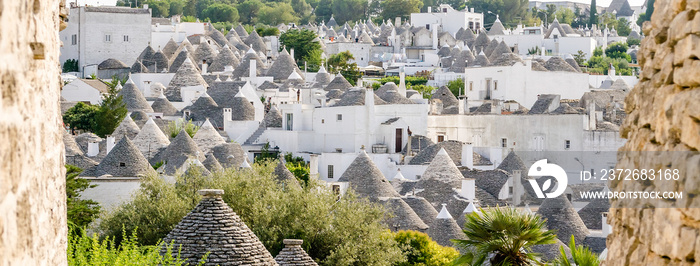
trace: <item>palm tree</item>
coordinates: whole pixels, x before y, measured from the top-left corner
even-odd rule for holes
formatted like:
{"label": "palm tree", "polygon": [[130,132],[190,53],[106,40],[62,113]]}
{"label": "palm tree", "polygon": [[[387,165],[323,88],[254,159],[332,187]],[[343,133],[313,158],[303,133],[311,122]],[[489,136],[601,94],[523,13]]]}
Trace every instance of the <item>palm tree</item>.
{"label": "palm tree", "polygon": [[527,214],[513,208],[500,208],[496,207],[485,211],[481,209],[481,214],[474,212],[467,215],[463,231],[468,238],[463,240],[453,240],[457,247],[463,250],[463,254],[456,261],[455,265],[482,265],[488,259],[491,265],[528,265],[538,263],[537,254],[530,251],[533,246],[555,243],[556,236],[554,231],[545,229],[545,221],[541,219],[539,215]]}
{"label": "palm tree", "polygon": [[574,236],[572,235],[569,243],[569,247],[571,252],[571,258],[568,258],[564,250],[563,245],[560,249],[561,255],[557,260],[553,262],[553,265],[560,266],[569,266],[573,265],[578,266],[598,266],[600,263],[600,261],[596,255],[589,249],[583,246],[576,246]]}

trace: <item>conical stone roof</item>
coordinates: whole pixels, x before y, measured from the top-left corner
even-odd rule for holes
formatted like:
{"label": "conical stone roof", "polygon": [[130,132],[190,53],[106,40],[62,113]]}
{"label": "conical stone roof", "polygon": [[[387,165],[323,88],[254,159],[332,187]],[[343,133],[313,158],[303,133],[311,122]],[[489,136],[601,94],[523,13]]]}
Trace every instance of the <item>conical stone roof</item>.
{"label": "conical stone roof", "polygon": [[578,72],[573,67],[566,62],[566,61],[559,57],[552,57],[548,60],[547,60],[544,66],[547,69],[551,71],[559,71],[574,72]]}
{"label": "conical stone roof", "polygon": [[215,146],[216,147],[212,148],[212,152],[221,165],[225,168],[236,167],[240,166],[243,162],[245,158],[245,153],[240,145],[236,143],[226,143]]}
{"label": "conical stone roof", "polygon": [[212,125],[208,119],[204,123],[194,135],[193,140],[197,145],[202,152],[206,154],[210,152],[212,148],[218,145],[226,142],[225,140]]}
{"label": "conical stone roof", "polygon": [[396,91],[397,90],[390,90],[385,93],[384,93],[383,97],[379,97],[383,100],[388,104],[414,104],[414,102],[410,100]]}
{"label": "conical stone roof", "polygon": [[130,73],[149,73],[149,72],[148,68],[141,63],[142,62],[138,60],[136,61],[135,61],[130,70]]}
{"label": "conical stone roof", "polygon": [[131,79],[127,82],[118,93],[122,97],[128,111],[132,112],[136,111],[153,112],[153,110],[139,89]]}
{"label": "conical stone roof", "polygon": [[137,59],[139,61],[146,61],[151,60],[153,55],[155,52],[155,50],[149,45],[141,52]]}
{"label": "conical stone roof", "polygon": [[426,188],[432,186],[435,182],[439,183],[450,184],[451,187],[456,188],[460,188],[463,177],[461,173],[453,161],[444,148],[441,148],[425,171],[425,172],[418,181],[416,188]]}
{"label": "conical stone roof", "polygon": [[206,60],[207,63],[210,64],[216,56],[216,51],[205,41],[206,42],[201,42],[197,48],[194,53],[194,57],[196,61],[197,66],[198,65],[202,64],[203,60]]}
{"label": "conical stone roof", "polygon": [[[172,243],[175,247],[181,247],[179,257],[191,264],[196,264],[204,255],[208,253],[206,265],[277,265],[274,259],[257,237],[245,224],[240,218],[222,199],[223,190],[199,190],[199,192],[203,197],[199,204],[177,224],[174,228],[164,239],[163,243]],[[177,256],[178,249],[173,249],[173,256]],[[166,252],[164,248],[160,252]]]}
{"label": "conical stone roof", "polygon": [[515,152],[512,151],[508,153],[508,154],[498,166],[497,169],[503,170],[510,174],[512,174],[514,170],[521,170],[523,174],[527,173],[527,168],[522,160]]}
{"label": "conical stone roof", "polygon": [[267,53],[268,49],[261,37],[260,37],[256,31],[252,31],[250,35],[246,38],[245,37],[244,43],[246,44],[256,51],[259,52]]}
{"label": "conical stone roof", "polygon": [[549,230],[557,230],[557,238],[563,242],[569,241],[572,235],[573,235],[577,243],[582,243],[586,236],[590,234],[588,229],[576,211],[567,198],[562,195],[562,196],[555,198],[548,198],[543,201],[537,212],[542,218],[546,220],[546,225]]}
{"label": "conical stone roof", "polygon": [[578,72],[581,72],[580,66],[578,64],[573,58],[568,58],[564,60],[573,68]]}
{"label": "conical stone roof", "polygon": [[278,254],[275,258],[276,262],[281,266],[315,266],[319,265],[302,249],[303,240],[297,239],[284,239],[283,242],[285,246]]}
{"label": "conical stone roof", "polygon": [[491,52],[488,58],[490,62],[493,62],[505,53],[509,54],[513,52],[512,51],[508,45],[503,41],[501,41]]}
{"label": "conical stone roof", "polygon": [[115,141],[118,141],[125,136],[133,140],[139,133],[140,131],[139,127],[137,125],[130,116],[126,116],[113,132],[111,136],[115,137]]}
{"label": "conical stone roof", "polygon": [[500,19],[497,18],[495,22],[492,25],[488,33],[488,35],[504,35],[505,28],[504,27],[500,20]]}
{"label": "conical stone roof", "polygon": [[424,198],[415,196],[407,196],[402,198],[414,211],[421,219],[424,223],[430,227],[434,222],[439,212]]}
{"label": "conical stone roof", "polygon": [[237,67],[240,63],[231,50],[228,46],[224,46],[209,67],[209,71],[214,72],[220,72],[224,71],[225,67],[228,66]]}
{"label": "conical stone roof", "polygon": [[380,197],[399,197],[399,195],[394,189],[364,150],[362,150],[342,175],[339,179],[339,182],[349,182],[351,186],[358,195],[368,198],[372,200],[376,200]]}
{"label": "conical stone roof", "polygon": [[265,127],[276,128],[281,128],[283,123],[283,119],[276,106],[273,105],[270,110],[265,115],[262,122]]}
{"label": "conical stone roof", "polygon": [[228,43],[226,36],[225,36],[218,30],[217,29],[212,27],[208,32],[208,36],[213,40],[214,40],[219,47],[222,47],[229,44]]}
{"label": "conical stone roof", "polygon": [[186,131],[183,128],[179,133],[171,142],[161,155],[159,161],[169,162],[179,156],[183,155],[204,160],[204,155],[199,149],[196,144]]}
{"label": "conical stone roof", "polygon": [[211,97],[205,92],[205,93],[198,98],[191,106],[185,108],[184,110],[189,110],[190,114],[189,119],[196,121],[206,121],[208,118],[215,127],[223,127],[223,111]]}
{"label": "conical stone roof", "polygon": [[[182,48],[184,49],[178,51],[176,55],[175,55],[170,59],[169,66],[169,72],[172,73],[176,73],[178,70],[182,65],[188,58],[192,61],[194,60],[193,56],[190,54],[190,50],[186,49],[188,48]],[[197,70],[199,71],[198,67]]]}
{"label": "conical stone roof", "polygon": [[171,38],[170,39],[163,48],[162,50],[165,56],[169,59],[171,59],[175,53],[177,51],[178,47],[177,43]]}
{"label": "conical stone roof", "polygon": [[238,36],[242,39],[244,39],[248,37],[249,35],[245,29],[240,23],[235,29],[236,32]]}
{"label": "conical stone roof", "polygon": [[288,184],[288,185],[296,187],[301,188],[299,182],[293,174],[291,173],[282,160],[279,160],[275,168],[273,173],[278,183],[283,184]]}
{"label": "conical stone roof", "polygon": [[169,101],[175,101],[179,102],[182,101],[181,92],[181,87],[186,86],[195,86],[199,85],[207,87],[207,83],[202,77],[199,71],[191,61],[187,57],[171,80],[165,92],[165,94]]}
{"label": "conical stone roof", "polygon": [[391,90],[396,91],[400,90],[399,89],[397,85],[393,82],[387,82],[376,90],[375,91],[375,95],[376,95],[383,99],[387,92]]}
{"label": "conical stone roof", "polygon": [[177,114],[178,112],[177,108],[175,108],[172,104],[162,92],[161,91],[161,95],[151,104],[152,109],[156,112],[161,113],[166,116],[173,116]]}
{"label": "conical stone roof", "polygon": [[96,176],[99,176],[107,174],[117,177],[137,177],[151,175],[155,175],[156,173],[146,159],[129,138],[122,138],[105,157],[95,169]]}
{"label": "conical stone roof", "polygon": [[587,228],[591,229],[600,230],[602,229],[602,212],[608,212],[610,205],[608,199],[594,199],[581,209],[578,212],[579,215]]}
{"label": "conical stone roof", "polygon": [[63,137],[63,141],[65,149],[65,154],[66,164],[70,164],[81,168],[82,169],[87,170],[95,167],[98,163],[86,156],[86,155],[81,149],[71,134],[64,130]]}
{"label": "conical stone roof", "polygon": [[487,56],[485,55],[484,51],[482,51],[476,56],[475,61],[475,66],[479,66],[483,67],[488,66],[490,65],[490,61],[489,61]]}
{"label": "conical stone roof", "polygon": [[163,72],[164,68],[167,72],[169,69],[169,60],[166,56],[162,51],[156,51],[149,60],[144,60],[143,63],[149,70],[151,72],[155,73],[159,73]]}
{"label": "conical stone roof", "polygon": [[152,158],[160,151],[166,148],[170,143],[170,141],[166,135],[165,135],[154,121],[153,119],[149,119],[144,125],[141,129],[139,133],[133,140],[134,144],[143,155],[146,158],[150,160]]}
{"label": "conical stone roof", "polygon": [[466,239],[466,236],[453,218],[446,209],[445,205],[444,203],[440,212],[433,223],[428,230],[427,233],[430,237],[440,245],[445,246],[452,247],[453,245],[450,239]]}
{"label": "conical stone roof", "polygon": [[271,76],[276,81],[283,81],[287,79],[295,71],[299,76],[303,76],[303,73],[299,70],[290,54],[289,54],[285,48],[278,57],[271,66],[267,72],[265,76]]}
{"label": "conical stone roof", "polygon": [[413,230],[423,232],[428,229],[428,225],[424,223],[421,219],[407,203],[403,201],[403,199],[399,197],[393,197],[391,198],[380,198],[379,200],[384,206],[387,212],[387,214],[383,221],[392,231],[407,230]]}
{"label": "conical stone roof", "polygon": [[340,90],[344,92],[353,86],[340,74],[339,74],[323,89],[326,91],[330,91],[334,89],[336,89]]}
{"label": "conical stone roof", "polygon": [[223,168],[222,165],[221,165],[213,154],[208,154],[210,155],[207,155],[205,160],[201,163],[205,168],[211,172],[216,172],[224,169]]}
{"label": "conical stone roof", "polygon": [[250,60],[256,60],[256,76],[261,76],[265,71],[264,64],[261,60],[256,53],[253,53],[249,51],[245,55],[240,61],[240,64],[234,70],[232,74],[232,78],[237,79],[243,77],[248,77],[249,75],[250,64]]}
{"label": "conical stone roof", "polygon": [[432,99],[437,99],[441,100],[443,105],[443,109],[442,114],[456,114],[459,112],[458,108],[459,102],[455,96],[450,90],[447,86],[442,86],[435,90],[432,95]]}
{"label": "conical stone roof", "polygon": [[479,34],[476,38],[472,46],[473,46],[475,51],[481,51],[485,49],[491,42],[491,41],[485,32],[481,31]]}
{"label": "conical stone roof", "polygon": [[[509,52],[507,52],[502,54],[498,57],[491,61],[491,65],[496,66],[512,66],[516,63],[520,62],[520,63],[524,62],[522,60],[517,54]],[[495,51],[494,53],[491,55],[495,55]]]}
{"label": "conical stone roof", "polygon": [[248,101],[248,99],[243,96],[240,91],[236,95],[233,100],[232,115],[232,121],[250,121],[254,120],[255,116],[255,109],[253,105]]}

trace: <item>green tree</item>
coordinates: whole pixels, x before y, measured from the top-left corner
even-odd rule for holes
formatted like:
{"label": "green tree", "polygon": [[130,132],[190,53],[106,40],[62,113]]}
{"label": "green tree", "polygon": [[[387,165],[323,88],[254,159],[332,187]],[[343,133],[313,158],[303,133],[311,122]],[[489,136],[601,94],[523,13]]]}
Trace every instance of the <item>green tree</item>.
{"label": "green tree", "polygon": [[353,55],[349,51],[345,51],[331,56],[327,60],[327,64],[330,72],[340,72],[346,80],[354,86],[356,85],[357,80],[361,77],[361,73],[360,73],[356,63],[349,63],[349,61],[355,59]]}
{"label": "green tree", "polygon": [[630,34],[631,30],[630,26],[630,22],[628,21],[624,18],[620,18],[617,22],[615,28],[619,36],[627,36]]}
{"label": "green tree", "polygon": [[112,133],[125,117],[127,113],[126,105],[123,101],[122,96],[117,94],[118,92],[115,87],[110,87],[107,94],[104,94],[99,108],[95,114],[95,128],[92,132],[103,138]]}
{"label": "green tree", "polygon": [[291,0],[291,5],[294,11],[298,17],[303,18],[301,17],[306,17],[312,14],[312,8],[310,4],[309,4],[304,0]]}
{"label": "green tree", "polygon": [[576,14],[570,9],[565,7],[561,7],[557,9],[557,10],[554,14],[560,23],[566,24],[570,24],[571,25],[576,17]]}
{"label": "green tree", "polygon": [[536,245],[550,244],[555,243],[556,236],[554,231],[545,230],[545,221],[541,219],[539,215],[526,214],[517,209],[505,207],[506,208],[491,208],[487,210],[481,210],[481,214],[476,212],[466,215],[466,220],[463,231],[468,239],[453,240],[457,247],[465,250],[457,261],[461,265],[481,265],[488,259],[491,265],[528,265],[538,263],[536,253],[532,252],[532,247]]}
{"label": "green tree", "polygon": [[608,13],[604,13],[599,16],[599,21],[598,25],[601,29],[606,27],[611,28],[617,28],[617,25],[618,21],[615,15],[616,14]]}
{"label": "green tree", "polygon": [[461,78],[459,78],[448,82],[448,84],[446,85],[455,96],[459,96],[463,94],[464,94],[464,90],[465,86],[464,80]]}
{"label": "green tree", "polygon": [[202,15],[204,18],[208,18],[213,22],[237,22],[239,17],[238,10],[234,7],[230,5],[220,3],[216,3],[209,6],[202,11]]}
{"label": "green tree", "polygon": [[[468,0],[465,6],[474,7],[475,11],[484,13],[484,27],[489,28],[488,25],[492,25],[496,18],[495,14],[498,14],[501,21],[506,27],[515,27],[520,22],[520,18],[525,17],[528,11],[528,1],[526,0]],[[462,9],[464,8],[461,3],[459,3],[457,9]],[[487,14],[488,11],[492,12],[493,14]],[[452,3],[453,8],[456,6]],[[550,20],[553,16],[549,16]]]}
{"label": "green tree", "polygon": [[62,68],[62,72],[66,73],[67,72],[79,72],[79,67],[78,60],[72,59],[67,59],[64,63]]}
{"label": "green tree", "polygon": [[645,13],[640,14],[638,18],[637,23],[640,27],[642,26],[643,22],[648,21],[650,21],[651,17],[653,14],[654,10],[654,6],[655,0],[650,0],[646,1],[647,5],[646,4],[646,9]]}
{"label": "green tree", "polygon": [[[404,256],[389,230],[381,223],[385,212],[380,206],[359,198],[351,191],[340,197],[319,182],[311,180],[306,188],[295,190],[286,189],[276,181],[273,172],[276,162],[266,161],[252,166],[249,170],[228,169],[214,173],[212,177],[204,177],[190,170],[190,175],[178,176],[175,184],[154,176],[143,178],[141,187],[133,195],[131,200],[124,203],[103,218],[99,226],[103,236],[116,237],[119,244],[122,230],[129,232],[135,231],[140,244],[151,245],[158,243],[195,205],[202,198],[193,191],[203,188],[219,188],[224,190],[223,200],[234,210],[274,256],[283,248],[282,240],[286,238],[304,239],[303,249],[321,265],[371,265],[388,266],[404,261]],[[177,184],[194,184],[189,186]]]}
{"label": "green tree", "polygon": [[401,230],[394,234],[394,240],[401,246],[404,253],[407,257],[407,261],[400,263],[394,265],[399,266],[428,266],[445,266],[452,265],[452,262],[459,256],[459,252],[455,248],[441,246],[430,238],[427,234],[415,231],[408,230],[408,231]]}
{"label": "green tree", "polygon": [[626,60],[631,63],[631,57],[627,52],[628,47],[626,42],[615,42],[617,43],[610,44],[605,50],[605,54],[607,57],[614,58],[621,58]]}
{"label": "green tree", "polygon": [[67,216],[68,224],[80,229],[86,227],[97,218],[97,216],[100,211],[100,207],[98,203],[92,200],[88,200],[80,199],[81,193],[87,189],[90,188],[96,187],[96,185],[91,185],[89,180],[80,178],[77,177],[83,170],[76,166],[66,164],[66,189],[67,211]]}
{"label": "green tree", "polygon": [[580,66],[584,64],[585,62],[586,53],[585,53],[581,50],[580,50],[577,52],[578,53],[573,55],[574,59],[577,63]]}
{"label": "green tree", "polygon": [[268,25],[277,25],[283,23],[296,23],[300,20],[295,14],[292,7],[289,3],[281,2],[273,2],[266,6],[261,8],[258,14],[258,22]]}
{"label": "green tree", "polygon": [[181,0],[171,0],[169,9],[169,13],[171,16],[178,15],[182,15],[184,11],[184,7],[185,5],[183,1]]}
{"label": "green tree", "polygon": [[357,21],[361,19],[366,18],[366,14],[369,5],[368,1],[362,0],[332,0],[332,12],[336,21],[340,26],[347,22]]}
{"label": "green tree", "polygon": [[316,17],[316,21],[319,22],[327,22],[331,17],[333,11],[332,10],[333,1],[331,0],[319,0],[318,4],[314,12]]}
{"label": "green tree", "polygon": [[314,50],[310,52],[305,56],[301,60],[306,63],[307,71],[313,72],[317,72],[320,68],[323,60],[322,59],[322,53],[323,53],[319,48],[318,50]]}
{"label": "green tree", "polygon": [[400,16],[403,20],[407,20],[411,13],[418,13],[423,5],[422,0],[383,0],[381,3],[381,16],[384,18],[388,18],[393,19]]}
{"label": "green tree", "polygon": [[582,245],[576,246],[575,241],[573,234],[569,243],[569,248],[571,252],[571,259],[569,259],[564,249],[564,247],[560,247],[560,251],[561,255],[553,264],[556,266],[597,266],[601,263],[597,255],[587,248]]}
{"label": "green tree", "polygon": [[187,1],[183,9],[183,15],[186,16],[195,17],[197,16],[196,9],[196,0],[187,0]]}
{"label": "green tree", "polygon": [[592,25],[596,25],[598,24],[598,20],[596,0],[591,0],[589,18],[589,24]]}
{"label": "green tree", "polygon": [[249,24],[253,24],[257,23],[257,19],[258,13],[265,5],[259,0],[247,0],[237,5],[237,8],[239,12],[240,18],[242,23]]}
{"label": "green tree", "polygon": [[641,41],[638,39],[636,39],[628,38],[626,41],[628,45],[628,46],[639,45]]}
{"label": "green tree", "polygon": [[278,36],[280,33],[279,29],[275,27],[269,27],[265,26],[267,27],[259,27],[255,29],[259,36],[263,37],[268,36]]}
{"label": "green tree", "polygon": [[194,136],[199,129],[200,127],[193,124],[191,119],[186,122],[180,121],[170,121],[166,129],[166,134],[171,137],[169,138],[174,138],[178,135],[180,131],[184,129],[190,136],[190,137],[194,137]]}
{"label": "green tree", "polygon": [[415,90],[421,94],[424,99],[430,99],[432,95],[432,93],[436,88],[431,86],[425,85],[413,85],[409,87],[414,90]]}
{"label": "green tree", "polygon": [[[304,58],[314,60],[314,63],[320,64],[320,62],[315,62],[316,59],[320,60],[320,56],[321,54],[316,51],[321,51],[321,45],[313,40],[318,36],[313,32],[306,29],[293,29],[283,33],[280,37],[280,42],[287,50],[294,49],[294,59],[297,63],[297,65],[302,66],[304,65]],[[319,58],[314,58],[313,56],[317,56]]]}
{"label": "green tree", "polygon": [[78,102],[76,105],[68,109],[63,115],[63,122],[72,129],[76,130],[93,131],[96,125],[95,116],[99,108],[98,106],[86,104],[82,102]]}
{"label": "green tree", "polygon": [[148,1],[144,1],[147,5],[148,3],[150,10],[151,8],[152,17],[169,17],[170,5],[171,4],[167,1],[161,1],[149,0]]}

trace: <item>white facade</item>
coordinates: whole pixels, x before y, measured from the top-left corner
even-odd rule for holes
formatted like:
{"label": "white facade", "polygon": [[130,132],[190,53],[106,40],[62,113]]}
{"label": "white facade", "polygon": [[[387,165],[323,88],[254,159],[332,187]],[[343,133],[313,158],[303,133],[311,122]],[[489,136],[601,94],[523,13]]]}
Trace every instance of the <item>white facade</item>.
{"label": "white facade", "polygon": [[107,93],[107,86],[104,84],[97,84],[99,88],[90,84],[96,82],[101,83],[101,81],[93,80],[76,79],[62,87],[61,96],[68,101],[75,102],[88,102],[92,105],[97,105],[101,103],[103,93]]}
{"label": "white facade", "polygon": [[465,9],[464,11],[459,11],[455,10],[449,5],[445,4],[441,4],[436,12],[434,12],[429,8],[427,13],[411,13],[411,25],[416,27],[437,24],[442,28],[442,31],[448,31],[453,37],[460,28],[469,28],[476,32],[478,32],[483,26],[483,14],[474,12],[473,7],[470,12]]}
{"label": "white facade", "polygon": [[466,68],[465,86],[470,103],[480,100],[495,99],[504,100],[514,100],[529,109],[536,102],[539,94],[560,94],[562,99],[580,99],[584,93],[589,91],[589,75],[585,73],[567,72],[537,71],[533,71],[531,67],[531,60],[525,59],[524,64],[518,63],[512,66],[500,67],[482,67]]}
{"label": "white facade", "polygon": [[348,51],[353,55],[355,59],[349,61],[349,63],[357,63],[358,67],[364,67],[368,66],[370,61],[372,57],[372,45],[366,43],[344,42],[332,42],[326,44],[326,49],[325,51],[328,56],[336,54],[343,52]]}
{"label": "white facade", "polygon": [[112,58],[119,60],[129,66],[133,64],[143,49],[147,47],[151,41],[151,16],[150,9],[135,9],[123,7],[87,7],[83,6],[70,8],[69,22],[67,28],[59,33],[60,39],[63,44],[60,53],[60,64],[71,58],[79,61],[79,71],[83,73],[83,67],[91,65],[97,65],[107,59]]}
{"label": "white facade", "polygon": [[204,35],[207,23],[195,22],[180,22],[174,21],[167,25],[157,24],[151,25],[151,46],[157,51],[159,47],[163,48],[171,38],[178,44],[182,42],[187,36],[196,35]]}

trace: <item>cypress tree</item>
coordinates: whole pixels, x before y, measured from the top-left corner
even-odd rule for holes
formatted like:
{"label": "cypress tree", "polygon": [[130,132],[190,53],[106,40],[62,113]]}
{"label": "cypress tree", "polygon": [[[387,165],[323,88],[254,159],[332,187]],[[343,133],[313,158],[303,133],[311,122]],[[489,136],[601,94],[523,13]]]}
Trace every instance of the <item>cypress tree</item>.
{"label": "cypress tree", "polygon": [[591,0],[590,8],[589,23],[589,24],[593,25],[597,25],[598,23],[597,9],[596,4],[596,0]]}

